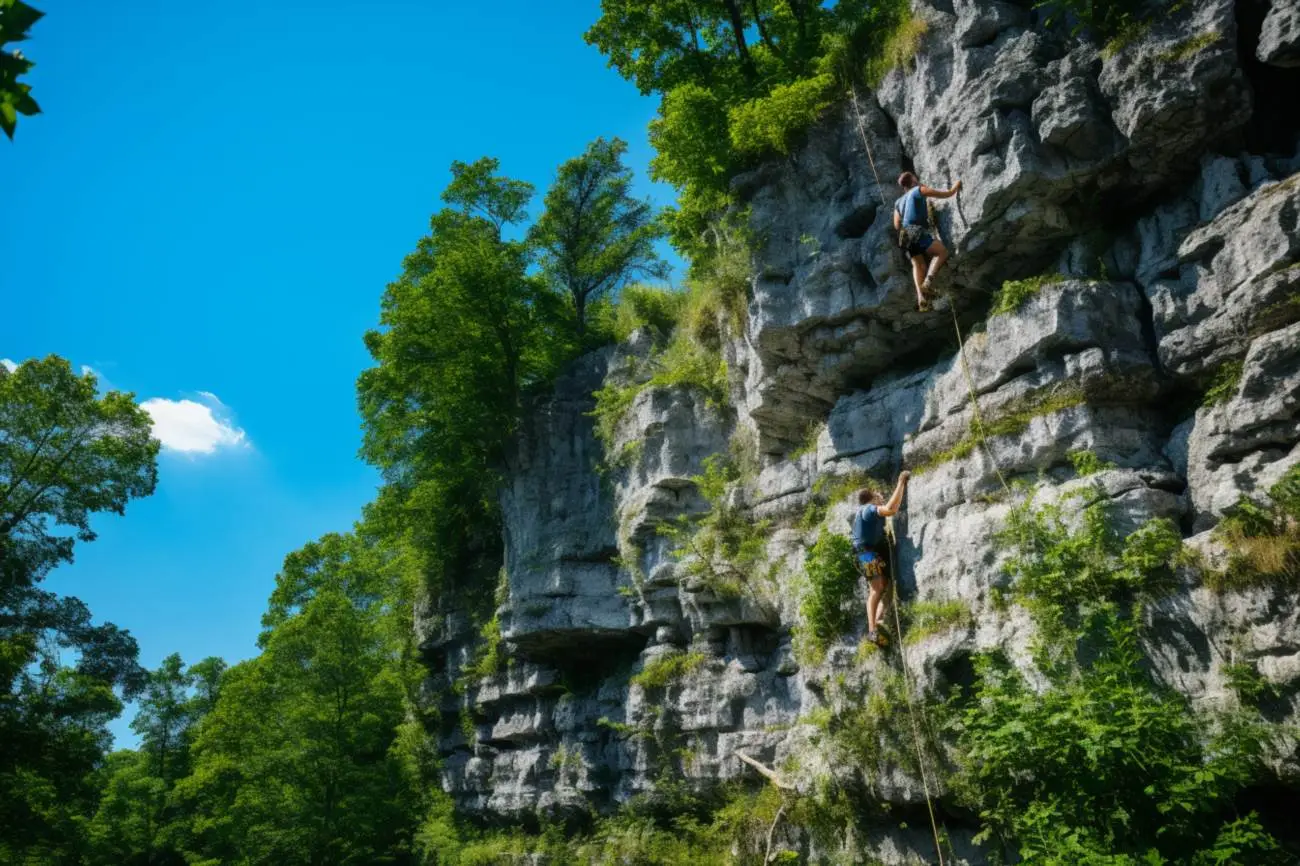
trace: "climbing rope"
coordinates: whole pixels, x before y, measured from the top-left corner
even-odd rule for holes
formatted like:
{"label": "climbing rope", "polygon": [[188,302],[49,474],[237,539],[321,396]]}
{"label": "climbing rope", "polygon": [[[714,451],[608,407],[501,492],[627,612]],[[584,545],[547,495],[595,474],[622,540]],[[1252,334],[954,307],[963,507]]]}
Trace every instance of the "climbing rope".
{"label": "climbing rope", "polygon": [[883,193],[883,188],[864,127],[863,118],[859,106],[859,99],[856,84],[852,84],[852,103],[856,119],[856,124],[876,182],[876,190],[883,206],[887,208],[889,204]]}
{"label": "climbing rope", "polygon": [[976,429],[977,436],[1005,492],[1011,493],[1012,489],[1004,476],[988,443],[983,421],[979,408],[977,391],[967,362],[963,336],[955,309],[955,299],[948,293],[947,298],[959,349],[959,359],[968,390],[972,412],[972,422]]}
{"label": "climbing rope", "polygon": [[[902,647],[902,625],[896,600],[890,604],[893,611],[895,623],[895,636],[899,643],[900,663],[903,679],[904,689],[913,736],[916,755],[937,854],[939,859],[939,866],[944,866],[944,861],[937,818],[935,813],[925,758],[922,747],[920,728],[913,699],[910,679],[908,675],[905,654]],[[891,582],[897,582],[897,572],[896,542],[893,524],[893,518],[889,516],[886,520],[886,536],[889,542],[891,566],[890,576]]]}
{"label": "climbing rope", "polygon": [[[899,642],[900,665],[916,755],[937,854],[940,866],[945,864],[937,816],[934,809],[929,777],[922,745],[921,728],[908,673],[905,653],[902,648],[902,626],[898,605],[895,598],[890,605],[893,611],[896,638]],[[947,298],[957,340],[959,361],[968,391],[972,414],[972,424],[980,444],[984,450],[1003,489],[1009,494],[1013,491],[1001,470],[990,446],[978,401],[978,395],[965,353],[965,341],[956,311],[955,300],[949,292]],[[884,207],[888,205],[869,141],[866,133],[855,84],[852,88],[852,99],[857,129],[875,179],[877,192]],[[891,581],[897,582],[897,554],[893,518],[886,518],[886,533],[890,549]],[[941,239],[941,233],[931,214],[931,227]],[[949,840],[949,851],[955,856]],[[956,206],[960,214],[960,199]],[[963,222],[967,222],[962,213]]]}

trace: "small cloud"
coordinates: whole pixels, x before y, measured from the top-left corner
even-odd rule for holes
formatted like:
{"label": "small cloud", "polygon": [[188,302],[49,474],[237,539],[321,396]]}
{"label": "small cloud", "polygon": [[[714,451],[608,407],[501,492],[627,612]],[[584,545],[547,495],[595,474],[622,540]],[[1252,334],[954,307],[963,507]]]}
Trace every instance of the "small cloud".
{"label": "small cloud", "polygon": [[14,372],[18,365],[13,361],[7,358],[0,358],[0,366],[2,366],[9,372]]}
{"label": "small cloud", "polygon": [[208,392],[199,392],[203,402],[188,399],[174,400],[153,397],[139,404],[153,418],[153,433],[166,449],[188,454],[211,454],[222,448],[247,447],[248,441],[245,432],[232,423],[228,409],[216,396]]}

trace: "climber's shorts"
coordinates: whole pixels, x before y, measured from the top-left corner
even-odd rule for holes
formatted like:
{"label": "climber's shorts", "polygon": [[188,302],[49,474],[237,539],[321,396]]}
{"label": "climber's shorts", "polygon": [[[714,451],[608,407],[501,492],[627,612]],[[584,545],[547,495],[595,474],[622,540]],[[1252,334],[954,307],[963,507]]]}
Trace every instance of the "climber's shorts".
{"label": "climber's shorts", "polygon": [[933,237],[929,233],[925,233],[918,236],[909,246],[907,251],[910,256],[914,256],[923,255],[930,247],[934,241]]}
{"label": "climber's shorts", "polygon": [[904,226],[900,234],[901,245],[909,256],[916,256],[924,254],[934,242],[933,236],[921,226]]}
{"label": "climber's shorts", "polygon": [[859,569],[864,578],[869,582],[878,578],[889,580],[888,564],[886,558],[878,552],[871,550],[859,550],[855,555]]}

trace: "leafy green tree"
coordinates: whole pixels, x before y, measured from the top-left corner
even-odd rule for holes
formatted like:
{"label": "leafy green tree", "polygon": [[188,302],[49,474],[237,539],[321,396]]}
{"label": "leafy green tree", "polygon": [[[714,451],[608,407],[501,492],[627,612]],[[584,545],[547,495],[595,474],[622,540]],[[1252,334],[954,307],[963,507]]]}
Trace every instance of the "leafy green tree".
{"label": "leafy green tree", "polygon": [[636,277],[667,278],[667,268],[654,251],[654,242],[664,234],[651,203],[631,196],[632,172],[621,161],[628,145],[618,138],[608,141],[599,137],[578,157],[561,164],[555,182],[545,197],[545,210],[530,233],[530,239],[540,252],[544,274],[567,293],[573,307],[579,341],[585,337],[589,304],[612,295]]}
{"label": "leafy green tree", "polygon": [[235,666],[225,675],[215,710],[202,723],[195,742],[193,772],[177,786],[177,803],[195,814],[188,844],[193,861],[212,862],[336,865],[404,861],[420,795],[395,749],[406,712],[401,642],[386,623],[411,613],[393,584],[392,561],[356,535],[326,537],[287,558],[264,621],[261,656]]}
{"label": "leafy green tree", "polygon": [[131,727],[142,738],[139,750],[120,750],[109,755],[99,773],[102,792],[98,808],[88,826],[89,852],[87,859],[91,864],[148,864],[154,866],[185,863],[179,847],[186,836],[190,816],[178,809],[170,796],[177,780],[188,774],[190,749],[196,725],[214,706],[225,664],[221,659],[212,656],[186,669],[178,654],[166,657],[157,670],[150,672],[138,700],[138,710]]}
{"label": "leafy green tree", "polygon": [[29,37],[29,30],[44,14],[21,0],[0,0],[0,128],[12,140],[19,114],[30,116],[39,112],[40,108],[30,94],[31,86],[17,80],[35,65],[16,50],[11,51],[4,48],[5,44],[23,41]]}
{"label": "leafy green tree", "polygon": [[600,17],[586,34],[586,40],[607,55],[609,63],[644,94],[660,93],[659,115],[651,124],[650,136],[657,153],[651,164],[652,176],[679,188],[679,203],[667,212],[671,241],[700,267],[709,265],[708,229],[730,205],[729,182],[734,175],[770,157],[788,154],[808,127],[852,84],[862,82],[868,61],[879,58],[910,17],[908,0],[839,0],[833,3],[799,0],[602,0]]}
{"label": "leafy green tree", "polygon": [[[0,862],[60,862],[73,856],[82,840],[81,824],[93,807],[96,788],[90,776],[110,740],[106,724],[121,711],[117,688],[129,696],[144,684],[133,637],[112,624],[94,625],[87,606],[75,598],[62,598],[37,586],[53,566],[72,559],[74,542],[94,540],[89,518],[99,511],[122,513],[129,499],[150,494],[155,484],[158,443],[151,438],[149,417],[135,405],[131,394],[116,392],[97,397],[94,376],[76,376],[64,359],[53,357],[25,362],[11,373],[0,369],[0,744],[0,813]],[[71,666],[62,663],[65,650],[76,657]]]}
{"label": "leafy green tree", "polygon": [[504,237],[506,228],[523,220],[531,186],[497,175],[498,161],[486,158],[470,164],[453,163],[453,179],[442,198],[449,205],[431,217],[430,232],[404,260],[402,276],[388,286],[383,299],[380,329],[365,334],[366,346],[377,363],[358,379],[358,399],[365,426],[362,455],[382,470],[386,484],[367,521],[400,534],[412,533],[426,558],[429,582],[452,591],[490,579],[500,561],[500,528],[496,495],[505,446],[516,424],[522,392],[549,378],[564,351],[547,326],[559,316],[560,300],[541,280],[529,275],[530,252],[525,242]]}

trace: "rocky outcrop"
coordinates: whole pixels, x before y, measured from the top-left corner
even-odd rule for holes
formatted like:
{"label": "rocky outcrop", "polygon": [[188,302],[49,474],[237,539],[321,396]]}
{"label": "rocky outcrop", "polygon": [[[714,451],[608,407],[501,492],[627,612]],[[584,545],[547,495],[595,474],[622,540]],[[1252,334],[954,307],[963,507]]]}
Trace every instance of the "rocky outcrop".
{"label": "rocky outcrop", "polygon": [[[995,648],[1024,659],[1034,631],[1025,614],[997,604],[1003,555],[993,538],[1012,507],[1003,485],[1029,484],[1039,501],[1109,501],[1128,530],[1153,517],[1170,517],[1194,545],[1215,555],[1214,526],[1242,496],[1259,496],[1300,458],[1300,179],[1294,118],[1287,150],[1249,150],[1258,121],[1253,63],[1287,65],[1294,49],[1294,5],[1274,0],[1256,44],[1230,0],[1192,0],[1128,44],[1105,50],[1044,32],[1021,4],[956,0],[914,5],[930,28],[915,63],[831,113],[793,157],[735,179],[758,244],[746,327],[726,344],[733,406],[721,407],[688,388],[646,389],[635,398],[607,451],[592,430],[593,392],[650,351],[645,337],[585,359],[531,413],[514,451],[502,504],[506,520],[506,580],[498,617],[511,665],[466,687],[444,710],[443,779],[462,810],[489,821],[608,812],[670,771],[700,784],[754,775],[734,754],[742,750],[805,786],[826,775],[850,778],[877,799],[904,810],[924,801],[922,781],[906,760],[847,767],[826,749],[815,718],[888,684],[898,665],[860,647],[861,625],[818,659],[798,651],[802,562],[819,531],[846,532],[847,503],[826,501],[836,484],[916,469],[905,517],[898,521],[900,594],[907,600],[960,601],[968,615],[900,650],[917,691],[933,695],[968,677],[971,654]],[[1283,589],[1213,592],[1187,571],[1182,584],[1144,612],[1154,675],[1204,708],[1232,703],[1227,667],[1248,660],[1275,689],[1268,711],[1277,722],[1300,723],[1300,605]],[[695,481],[709,456],[747,450],[756,466],[724,503],[763,537],[762,565],[736,590],[690,574],[664,529],[709,507]],[[907,166],[936,186],[963,179],[962,197],[939,205],[939,226],[955,257],[945,281],[953,312],[917,313],[908,272],[888,237],[894,177]],[[424,622],[433,693],[460,676],[475,635],[455,614]],[[885,828],[864,847],[891,865],[928,850],[926,834]],[[989,316],[989,296],[1002,282],[1056,273],[1014,310]],[[964,817],[948,821],[959,863],[984,863]],[[1281,784],[1300,785],[1300,758],[1283,744],[1272,758]],[[1094,456],[1096,473],[1081,478],[1071,455]]]}

